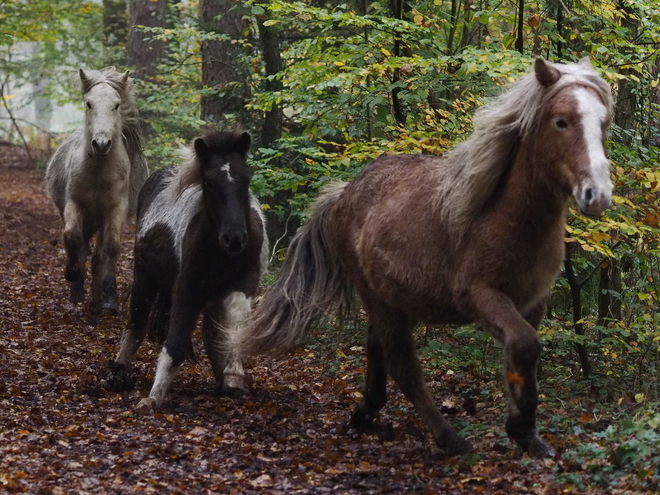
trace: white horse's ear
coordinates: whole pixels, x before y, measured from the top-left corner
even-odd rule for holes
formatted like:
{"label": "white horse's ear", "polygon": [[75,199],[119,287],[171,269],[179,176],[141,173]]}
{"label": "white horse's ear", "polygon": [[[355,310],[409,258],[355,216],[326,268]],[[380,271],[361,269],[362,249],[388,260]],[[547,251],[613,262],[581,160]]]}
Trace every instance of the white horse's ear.
{"label": "white horse's ear", "polygon": [[561,72],[557,69],[550,63],[546,62],[544,59],[539,57],[540,58],[536,58],[534,68],[536,77],[538,81],[541,85],[545,87],[549,87],[555,84],[561,77]]}
{"label": "white horse's ear", "polygon": [[79,71],[79,75],[82,85],[82,87],[83,93],[87,93],[91,87],[91,81],[87,72],[82,68],[80,68]]}
{"label": "white horse's ear", "polygon": [[587,68],[593,68],[593,66],[592,64],[589,56],[585,56],[579,60],[578,65]]}
{"label": "white horse's ear", "polygon": [[128,80],[130,71],[127,70],[126,72],[122,74],[121,79],[122,84],[125,85]]}

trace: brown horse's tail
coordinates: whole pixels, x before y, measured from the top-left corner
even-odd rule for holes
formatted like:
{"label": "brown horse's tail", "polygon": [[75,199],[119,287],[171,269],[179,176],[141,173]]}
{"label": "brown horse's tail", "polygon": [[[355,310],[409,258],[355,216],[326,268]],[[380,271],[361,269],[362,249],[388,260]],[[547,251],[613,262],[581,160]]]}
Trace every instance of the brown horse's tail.
{"label": "brown horse's tail", "polygon": [[235,349],[243,356],[258,354],[280,355],[289,350],[301,341],[309,329],[325,312],[334,311],[342,312],[350,309],[351,285],[345,277],[339,258],[329,243],[329,211],[346,186],[345,182],[337,182],[326,187],[314,204],[309,218],[291,241],[283,267],[275,282],[248,321],[242,334],[238,336]]}

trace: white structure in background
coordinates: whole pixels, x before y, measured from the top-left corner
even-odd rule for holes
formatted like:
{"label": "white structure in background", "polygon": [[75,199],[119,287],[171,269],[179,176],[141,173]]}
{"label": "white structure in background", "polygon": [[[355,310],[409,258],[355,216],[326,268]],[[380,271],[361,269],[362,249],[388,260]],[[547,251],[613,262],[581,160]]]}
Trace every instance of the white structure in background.
{"label": "white structure in background", "polygon": [[[75,104],[70,103],[61,105],[44,96],[44,91],[48,83],[48,79],[39,79],[27,84],[18,85],[10,79],[4,90],[5,97],[13,115],[18,121],[21,131],[30,144],[40,147],[48,146],[48,140],[40,128],[52,135],[56,134],[69,133],[82,125],[84,117],[83,109]],[[4,105],[0,105],[0,139],[9,140],[20,144],[20,140],[12,124]],[[38,44],[34,42],[21,42],[13,46],[12,53],[13,61],[28,61],[33,57]],[[77,76],[77,71],[72,71],[71,77],[73,81]]]}

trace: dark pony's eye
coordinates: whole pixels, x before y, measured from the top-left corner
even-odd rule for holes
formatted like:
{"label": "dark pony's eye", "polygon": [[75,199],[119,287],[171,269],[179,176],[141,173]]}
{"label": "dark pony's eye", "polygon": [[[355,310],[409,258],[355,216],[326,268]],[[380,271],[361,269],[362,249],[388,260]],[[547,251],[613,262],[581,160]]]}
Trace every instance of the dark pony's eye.
{"label": "dark pony's eye", "polygon": [[556,124],[556,127],[560,129],[564,129],[568,128],[568,123],[563,119],[558,119],[555,124]]}

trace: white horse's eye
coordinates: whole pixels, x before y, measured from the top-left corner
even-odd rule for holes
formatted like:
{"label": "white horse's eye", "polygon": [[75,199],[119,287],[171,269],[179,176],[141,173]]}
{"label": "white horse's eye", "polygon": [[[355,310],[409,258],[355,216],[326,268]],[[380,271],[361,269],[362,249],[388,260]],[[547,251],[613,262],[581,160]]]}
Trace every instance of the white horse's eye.
{"label": "white horse's eye", "polygon": [[90,109],[92,108],[92,106],[90,102],[88,100],[86,103],[87,108]]}
{"label": "white horse's eye", "polygon": [[117,110],[119,107],[120,105],[121,104],[117,103],[114,109]]}

